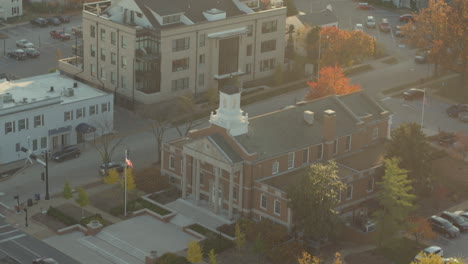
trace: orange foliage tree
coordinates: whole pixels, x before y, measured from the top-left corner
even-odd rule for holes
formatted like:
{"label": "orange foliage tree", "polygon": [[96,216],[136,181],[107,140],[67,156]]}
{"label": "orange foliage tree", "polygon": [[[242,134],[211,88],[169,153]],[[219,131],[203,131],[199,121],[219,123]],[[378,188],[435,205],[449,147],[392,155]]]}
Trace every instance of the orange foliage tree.
{"label": "orange foliage tree", "polygon": [[437,235],[432,229],[431,224],[425,219],[421,217],[414,217],[409,219],[409,225],[407,231],[409,234],[413,236],[417,243],[421,240],[419,239],[430,240],[434,239],[438,236]]}
{"label": "orange foliage tree", "polygon": [[334,94],[339,95],[345,94],[360,90],[361,88],[359,84],[354,85],[349,83],[349,78],[345,77],[342,68],[337,66],[331,67],[324,67],[320,70],[319,74],[320,76],[318,81],[307,82],[310,88],[304,99],[309,100],[320,98],[325,96]]}

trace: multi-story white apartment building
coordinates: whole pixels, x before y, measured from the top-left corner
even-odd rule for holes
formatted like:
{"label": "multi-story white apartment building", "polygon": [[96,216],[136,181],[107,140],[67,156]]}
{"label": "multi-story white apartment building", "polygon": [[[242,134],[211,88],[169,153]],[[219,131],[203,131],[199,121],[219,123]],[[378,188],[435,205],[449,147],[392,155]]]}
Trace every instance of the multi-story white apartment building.
{"label": "multi-story white apartment building", "polygon": [[0,80],[0,165],[26,158],[27,154],[21,151],[21,147],[25,147],[38,154],[46,150],[57,150],[64,146],[75,144],[91,139],[101,134],[111,132],[113,128],[113,95],[96,89],[55,73],[12,81]]}
{"label": "multi-story white apartment building", "polygon": [[23,7],[22,0],[0,0],[0,20],[5,20],[5,21],[10,18],[23,15]]}
{"label": "multi-story white apartment building", "polygon": [[210,88],[222,87],[227,80],[234,76],[241,76],[242,81],[259,79],[273,75],[276,69],[284,63],[285,30],[286,8],[269,5],[265,6],[261,0],[129,0],[123,1],[113,0],[85,4],[83,11],[83,57],[62,59],[59,64],[59,69],[63,72],[114,92],[121,103],[138,101],[146,104],[167,100],[187,92],[198,94]]}

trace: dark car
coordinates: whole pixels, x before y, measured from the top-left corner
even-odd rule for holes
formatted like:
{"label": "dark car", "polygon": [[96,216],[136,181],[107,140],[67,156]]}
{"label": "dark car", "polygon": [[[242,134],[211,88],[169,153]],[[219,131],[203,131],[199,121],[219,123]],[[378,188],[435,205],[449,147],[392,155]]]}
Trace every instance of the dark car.
{"label": "dark car", "polygon": [[7,55],[8,57],[13,58],[17,60],[23,60],[27,58],[27,56],[26,52],[22,49],[19,49],[8,52]]}
{"label": "dark car", "polygon": [[62,30],[54,30],[50,31],[50,36],[53,38],[58,39],[64,41],[68,40],[70,39],[70,35]]}
{"label": "dark car", "polygon": [[424,97],[424,90],[420,89],[412,88],[403,93],[403,98],[406,100],[412,100],[422,98]]}
{"label": "dark car", "polygon": [[79,148],[78,147],[74,145],[70,145],[70,146],[63,147],[60,151],[54,153],[51,157],[54,160],[60,162],[66,160],[66,159],[77,158],[79,157],[81,153]]}
{"label": "dark car", "polygon": [[50,18],[46,18],[47,21],[49,25],[54,25],[56,26],[61,24],[61,22],[58,18],[52,17],[48,17]]}
{"label": "dark car", "polygon": [[445,211],[441,213],[441,218],[443,218],[447,220],[453,224],[455,226],[462,232],[468,230],[468,221],[467,221],[461,216],[457,214],[450,212]]}
{"label": "dark car", "polygon": [[37,18],[32,20],[29,22],[33,25],[35,25],[41,27],[47,27],[48,25],[48,21],[46,19],[42,18]]}
{"label": "dark car", "polygon": [[379,26],[380,31],[385,32],[387,33],[391,31],[391,26],[388,20],[389,19],[383,18],[381,21],[380,25]]}
{"label": "dark car", "polygon": [[460,230],[449,222],[449,221],[438,216],[432,216],[428,219],[430,223],[433,230],[443,234],[444,236],[448,238],[452,238],[456,237],[460,234]]}
{"label": "dark car", "polygon": [[99,173],[103,176],[107,175],[109,170],[114,169],[116,169],[118,173],[119,172],[123,172],[124,170],[124,165],[123,163],[115,162],[109,162],[107,165],[107,169],[106,166],[104,163],[100,165]]}
{"label": "dark car", "polygon": [[413,15],[409,14],[404,14],[400,16],[399,19],[402,22],[414,22],[414,18]]}
{"label": "dark car", "polygon": [[40,52],[34,48],[27,48],[25,49],[24,50],[24,51],[28,57],[35,58],[39,57],[40,56]]}
{"label": "dark car", "polygon": [[43,258],[39,258],[32,261],[32,264],[60,264],[57,261],[52,258],[48,258],[42,257]]}
{"label": "dark car", "polygon": [[62,23],[68,23],[70,22],[70,18],[66,16],[56,16],[55,18],[59,19],[61,22]]}
{"label": "dark car", "polygon": [[446,112],[449,117],[453,117],[454,118],[458,117],[459,113],[466,112],[468,112],[468,105],[466,104],[457,104],[453,105],[448,108],[447,108]]}

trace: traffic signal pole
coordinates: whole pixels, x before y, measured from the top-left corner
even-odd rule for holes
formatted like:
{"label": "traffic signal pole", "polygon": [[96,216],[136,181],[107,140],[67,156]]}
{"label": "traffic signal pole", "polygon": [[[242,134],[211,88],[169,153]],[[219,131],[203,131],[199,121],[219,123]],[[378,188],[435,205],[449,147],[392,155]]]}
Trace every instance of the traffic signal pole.
{"label": "traffic signal pole", "polygon": [[45,200],[50,200],[49,188],[48,175],[48,151],[45,151],[45,177],[46,189]]}

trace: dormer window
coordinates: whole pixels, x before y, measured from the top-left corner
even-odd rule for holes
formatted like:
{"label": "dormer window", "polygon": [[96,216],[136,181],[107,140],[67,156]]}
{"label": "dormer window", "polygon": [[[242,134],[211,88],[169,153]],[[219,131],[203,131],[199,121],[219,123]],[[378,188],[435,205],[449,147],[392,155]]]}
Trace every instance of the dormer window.
{"label": "dormer window", "polygon": [[180,20],[181,15],[179,14],[175,15],[173,15],[165,16],[163,18],[163,23],[164,25],[177,23],[181,21]]}

